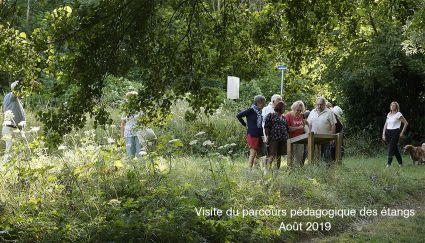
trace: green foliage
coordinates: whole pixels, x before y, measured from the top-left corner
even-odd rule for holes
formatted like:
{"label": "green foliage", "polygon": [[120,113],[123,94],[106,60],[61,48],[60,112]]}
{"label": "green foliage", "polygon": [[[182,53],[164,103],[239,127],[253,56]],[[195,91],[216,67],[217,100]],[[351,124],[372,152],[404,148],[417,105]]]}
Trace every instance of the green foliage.
{"label": "green foliage", "polygon": [[425,61],[424,56],[419,54],[410,56],[407,56],[402,52],[400,44],[402,39],[400,31],[395,28],[389,26],[376,35],[373,39],[370,44],[355,51],[342,60],[342,62],[333,63],[330,67],[326,78],[330,80],[345,95],[338,99],[346,111],[348,125],[354,129],[359,130],[368,129],[367,131],[375,135],[380,133],[385,122],[386,116],[389,110],[389,104],[393,101],[399,102],[403,115],[409,122],[409,126],[408,131],[415,140],[419,140],[424,135],[420,132],[425,129],[423,119],[418,118],[425,116],[425,98],[424,94],[425,86]]}
{"label": "green foliage", "polygon": [[402,42],[403,47],[403,51],[405,51],[407,55],[413,55],[419,53],[425,54],[425,35],[424,37],[425,25],[423,21],[425,15],[425,11],[424,9],[425,5],[425,1],[419,1],[420,9],[416,11],[408,20],[405,25],[403,29],[404,33],[403,34],[406,39]]}
{"label": "green foliage", "polygon": [[[26,33],[13,28],[7,25],[3,25],[0,23],[0,75],[4,83],[11,82],[15,80],[20,80],[19,88],[22,96],[28,95],[37,84],[36,79],[37,81],[38,72],[36,68],[38,63],[39,57],[32,43],[28,41]],[[8,86],[6,90],[11,90]]]}

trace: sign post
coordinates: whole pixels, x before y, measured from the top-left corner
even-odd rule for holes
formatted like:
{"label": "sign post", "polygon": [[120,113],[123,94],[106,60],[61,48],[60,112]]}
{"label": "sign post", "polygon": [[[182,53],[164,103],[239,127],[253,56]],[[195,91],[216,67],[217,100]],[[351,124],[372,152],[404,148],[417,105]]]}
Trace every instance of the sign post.
{"label": "sign post", "polygon": [[239,99],[239,93],[240,79],[239,77],[229,76],[227,78],[227,98],[230,99],[234,100]]}
{"label": "sign post", "polygon": [[277,68],[278,69],[282,71],[281,76],[281,90],[280,94],[283,95],[284,83],[284,70],[286,70],[287,69],[285,65],[278,65]]}

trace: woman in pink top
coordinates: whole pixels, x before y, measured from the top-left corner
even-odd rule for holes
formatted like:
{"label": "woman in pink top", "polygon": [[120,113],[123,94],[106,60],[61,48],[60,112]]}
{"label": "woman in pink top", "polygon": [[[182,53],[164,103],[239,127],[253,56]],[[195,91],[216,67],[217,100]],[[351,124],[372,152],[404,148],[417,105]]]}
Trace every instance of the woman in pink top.
{"label": "woman in pink top", "polygon": [[[304,127],[306,123],[305,119],[303,114],[305,110],[305,107],[302,101],[297,101],[292,104],[291,109],[293,111],[286,113],[285,118],[287,122],[289,130],[289,138],[291,138],[304,134]],[[293,147],[293,162],[298,163],[302,166],[303,166],[303,162],[304,146],[303,144],[294,144]]]}
{"label": "woman in pink top", "polygon": [[[399,138],[403,137],[408,123],[400,112],[399,104],[396,102],[392,102],[390,105],[390,111],[387,115],[387,118],[383,129],[382,140],[389,142],[389,146],[387,165],[388,168],[391,164],[394,154],[400,166],[402,166],[402,159],[399,151],[397,145]],[[401,122],[403,123],[403,127],[400,133]]]}

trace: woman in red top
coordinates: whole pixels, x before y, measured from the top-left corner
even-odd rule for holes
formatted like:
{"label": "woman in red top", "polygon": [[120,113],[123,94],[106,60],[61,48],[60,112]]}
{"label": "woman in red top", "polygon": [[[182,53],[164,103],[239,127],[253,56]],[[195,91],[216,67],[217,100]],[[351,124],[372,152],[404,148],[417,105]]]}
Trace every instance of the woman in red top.
{"label": "woman in red top", "polygon": [[[303,113],[304,113],[305,109],[304,105],[302,101],[297,101],[292,104],[291,109],[292,111],[287,113],[285,116],[289,129],[289,138],[291,138],[304,134],[304,127],[306,123]],[[303,166],[303,162],[304,146],[303,144],[294,144],[293,147],[293,162],[298,163],[302,166]]]}

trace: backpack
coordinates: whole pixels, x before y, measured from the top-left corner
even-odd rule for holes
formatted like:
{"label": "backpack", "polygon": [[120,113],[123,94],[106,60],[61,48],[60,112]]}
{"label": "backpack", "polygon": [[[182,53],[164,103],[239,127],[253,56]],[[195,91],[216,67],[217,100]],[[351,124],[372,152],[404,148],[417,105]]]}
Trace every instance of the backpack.
{"label": "backpack", "polygon": [[336,115],[335,114],[336,119],[337,123],[336,121],[335,127],[335,129],[336,127],[335,132],[338,133],[342,132],[343,128],[343,125],[342,124]]}

